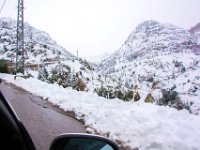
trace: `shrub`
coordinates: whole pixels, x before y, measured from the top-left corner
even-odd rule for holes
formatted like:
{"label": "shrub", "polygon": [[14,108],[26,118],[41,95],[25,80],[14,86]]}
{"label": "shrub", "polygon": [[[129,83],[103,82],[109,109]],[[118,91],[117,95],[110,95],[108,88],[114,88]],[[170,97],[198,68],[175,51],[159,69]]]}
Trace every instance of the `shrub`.
{"label": "shrub", "polygon": [[174,65],[174,67],[181,67],[182,66],[182,62],[177,61],[173,61]]}
{"label": "shrub", "polygon": [[137,101],[140,100],[140,96],[138,91],[137,90],[133,98],[135,103]]}
{"label": "shrub", "polygon": [[160,105],[165,105],[165,106],[167,105],[171,107],[176,108],[178,110],[180,110],[185,109],[190,111],[190,105],[186,103],[183,103],[180,99],[177,92],[175,91],[166,91],[164,88],[162,91],[163,97],[157,101],[157,104]]}
{"label": "shrub", "polygon": [[154,80],[154,78],[152,77],[149,78],[145,81],[149,82],[153,82]]}
{"label": "shrub", "polygon": [[178,93],[175,91],[168,91],[164,89],[162,89],[162,93],[163,97],[162,98],[158,100],[158,105],[170,105],[176,102],[174,101],[178,99]]}
{"label": "shrub", "polygon": [[154,99],[151,93],[148,93],[145,99],[145,102],[152,103],[154,102]]}
{"label": "shrub", "polygon": [[178,99],[178,93],[175,91],[171,91],[169,96],[169,100],[167,101],[172,101]]}
{"label": "shrub", "polygon": [[108,90],[106,88],[102,87],[98,89],[93,90],[99,95],[97,96],[101,96],[107,98],[108,96]]}
{"label": "shrub", "polygon": [[51,72],[51,76],[50,74],[49,81],[50,83],[54,83],[57,82],[58,78],[56,69],[52,69]]}
{"label": "shrub", "polygon": [[78,91],[84,91],[86,89],[86,85],[81,78],[77,78],[74,85],[73,84],[72,88],[77,90]]}
{"label": "shrub", "polygon": [[42,66],[39,71],[38,78],[40,80],[44,81],[48,81],[48,77],[49,75],[47,69],[43,66]]}
{"label": "shrub", "polygon": [[85,67],[80,67],[80,70],[86,70]]}
{"label": "shrub", "polygon": [[184,73],[186,70],[187,69],[183,66],[181,69],[181,73]]}
{"label": "shrub", "polygon": [[116,94],[117,98],[121,99],[122,101],[124,99],[124,95],[121,90],[117,91]]}
{"label": "shrub", "polygon": [[94,92],[98,94],[98,96],[101,96],[106,98],[111,99],[117,98],[124,101],[128,101],[132,100],[133,96],[133,92],[134,91],[130,90],[123,91],[119,89],[114,89],[114,88],[112,89],[104,87],[100,87],[102,88],[98,88],[94,89]]}
{"label": "shrub", "polygon": [[5,60],[1,59],[0,62],[0,72],[3,73],[9,73],[8,65],[7,64]]}
{"label": "shrub", "polygon": [[126,92],[125,93],[123,100],[126,101],[130,101],[133,97],[133,91],[129,90]]}
{"label": "shrub", "polygon": [[63,65],[63,68],[65,68],[69,71],[67,72],[71,72],[71,67],[67,65]]}

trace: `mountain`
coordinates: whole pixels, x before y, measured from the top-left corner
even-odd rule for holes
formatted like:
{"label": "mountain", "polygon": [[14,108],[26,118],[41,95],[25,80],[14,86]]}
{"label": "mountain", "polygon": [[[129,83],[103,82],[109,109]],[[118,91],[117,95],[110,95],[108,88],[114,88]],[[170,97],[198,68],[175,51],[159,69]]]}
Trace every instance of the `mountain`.
{"label": "mountain", "polygon": [[[117,98],[125,100],[131,100],[134,96],[134,100],[145,101],[150,101],[160,105],[169,105],[178,109],[186,108],[194,114],[200,114],[200,56],[200,49],[199,40],[196,34],[196,29],[189,31],[183,29],[169,24],[165,24],[150,20],[142,23],[137,26],[124,43],[117,51],[102,60],[100,64],[94,65],[85,60],[76,57],[55,42],[46,32],[36,29],[25,22],[25,47],[26,51],[25,56],[26,71],[33,76],[49,83],[56,83],[64,87],[71,87],[78,90],[83,90],[96,93],[101,96],[111,99]],[[16,48],[16,21],[9,18],[0,18],[0,58],[11,62],[13,68],[15,62]]]}
{"label": "mountain", "polygon": [[[76,77],[78,77],[85,81],[85,82],[91,78],[91,74],[95,75],[92,72],[93,68],[91,64],[85,60],[76,57],[69,52],[64,48],[56,43],[56,41],[51,38],[48,33],[37,29],[31,26],[27,22],[24,25],[24,38],[25,56],[25,60],[26,72],[32,76],[51,83],[55,82],[62,85],[66,87],[68,86],[72,86],[72,80]],[[0,59],[3,59],[9,62],[11,70],[15,68],[16,52],[16,25],[17,25],[16,21],[10,18],[0,18]],[[68,77],[70,81],[67,82],[66,79]]]}
{"label": "mountain", "polygon": [[[102,62],[104,63],[111,60],[112,59],[116,60],[120,60],[120,62],[130,62],[140,57],[143,58],[152,58],[156,56],[162,52],[162,54],[182,52],[186,50],[189,50],[189,47],[193,47],[197,46],[197,39],[193,36],[187,31],[183,29],[173,26],[169,24],[162,24],[158,22],[154,21],[145,21],[145,22],[137,26],[135,31],[131,34],[125,42],[120,49],[115,52],[112,57],[108,58],[107,61],[105,60]],[[194,50],[196,49],[191,49]]]}
{"label": "mountain", "polygon": [[[114,82],[110,83],[111,82],[104,82],[105,79],[94,71],[95,64],[90,63],[82,58],[78,58],[73,55],[64,48],[56,43],[56,41],[51,38],[46,32],[39,30],[31,26],[27,22],[24,25],[24,42],[26,52],[25,55],[25,60],[26,72],[32,76],[33,76],[49,83],[56,83],[65,87],[71,87],[76,88],[77,84],[76,82],[77,78],[81,79],[85,85],[85,90],[93,92],[95,89],[101,87],[102,84],[110,84],[114,85]],[[0,59],[3,59],[9,62],[11,69],[15,67],[16,45],[16,28],[17,22],[10,18],[0,18]]]}
{"label": "mountain", "polygon": [[[24,39],[26,52],[25,55],[26,58],[25,62],[28,63],[39,63],[43,62],[48,61],[58,60],[58,55],[60,55],[62,60],[68,60],[75,59],[75,56],[74,56],[56,43],[47,33],[39,30],[32,27],[27,23],[25,23],[24,26]],[[0,21],[0,51],[1,55],[0,57],[6,59],[4,58],[11,60],[15,59],[16,39],[16,25],[17,25],[16,21],[10,18],[1,18]]]}
{"label": "mountain", "polygon": [[193,34],[200,31],[200,23],[197,24],[188,31]]}
{"label": "mountain", "polygon": [[[159,100],[165,95],[163,91],[178,92],[179,97],[184,104],[190,105],[193,113],[200,111],[200,102],[199,98],[200,94],[200,48],[197,37],[192,34],[188,31],[170,24],[165,24],[150,20],[151,21],[146,21],[138,25],[134,31],[130,35],[121,47],[108,58],[104,59],[100,64],[97,69],[99,73],[114,78],[122,83],[122,86],[130,89],[136,86],[141,96],[141,100],[144,101],[149,93],[152,95],[154,100]],[[156,89],[151,88],[153,83],[156,84]]]}
{"label": "mountain", "polygon": [[198,40],[199,45],[200,43],[200,23],[199,23],[193,27],[188,31],[195,36]]}

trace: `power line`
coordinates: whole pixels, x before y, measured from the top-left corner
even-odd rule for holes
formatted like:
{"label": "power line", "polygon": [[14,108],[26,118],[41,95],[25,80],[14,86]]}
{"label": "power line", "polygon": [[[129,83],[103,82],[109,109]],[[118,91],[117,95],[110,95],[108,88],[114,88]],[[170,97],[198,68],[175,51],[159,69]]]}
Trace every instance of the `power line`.
{"label": "power line", "polygon": [[0,10],[0,15],[5,5],[6,1],[7,0],[4,0],[3,4]]}

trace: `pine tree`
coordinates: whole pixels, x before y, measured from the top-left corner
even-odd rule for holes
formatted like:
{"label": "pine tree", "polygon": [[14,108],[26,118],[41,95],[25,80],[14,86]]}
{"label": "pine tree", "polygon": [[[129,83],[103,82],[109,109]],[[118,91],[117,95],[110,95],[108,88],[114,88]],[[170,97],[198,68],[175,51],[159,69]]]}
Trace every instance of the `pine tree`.
{"label": "pine tree", "polygon": [[42,66],[39,71],[38,78],[40,80],[44,81],[48,81],[49,74],[47,70],[44,66]]}

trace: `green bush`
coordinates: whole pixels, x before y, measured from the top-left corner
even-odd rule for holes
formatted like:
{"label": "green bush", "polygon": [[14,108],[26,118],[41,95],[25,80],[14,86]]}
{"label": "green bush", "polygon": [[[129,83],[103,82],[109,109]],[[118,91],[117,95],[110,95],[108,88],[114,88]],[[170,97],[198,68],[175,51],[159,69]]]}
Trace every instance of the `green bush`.
{"label": "green bush", "polygon": [[130,101],[133,97],[133,91],[129,90],[130,91],[125,92],[124,99],[122,100],[126,101]]}
{"label": "green bush", "polygon": [[177,109],[178,110],[186,109],[187,110],[190,112],[190,105],[186,103],[183,103],[180,99],[178,93],[175,91],[168,91],[163,89],[162,91],[163,97],[157,101],[157,104],[160,105],[169,106]]}
{"label": "green bush", "polygon": [[49,75],[47,69],[43,66],[42,66],[39,71],[38,78],[39,80],[44,81],[48,81],[48,77]]}
{"label": "green bush", "polygon": [[118,98],[122,100],[124,99],[124,92],[123,94],[121,90],[120,90],[116,92],[117,99]]}
{"label": "green bush", "polygon": [[0,72],[3,73],[9,73],[8,65],[7,64],[5,60],[1,59],[0,62]]}
{"label": "green bush", "polygon": [[99,95],[97,96],[101,96],[106,98],[111,99],[117,98],[124,101],[129,101],[131,100],[133,96],[133,92],[130,90],[124,91],[117,89],[119,90],[106,88],[104,87],[100,87],[102,88],[98,88],[93,91]]}

